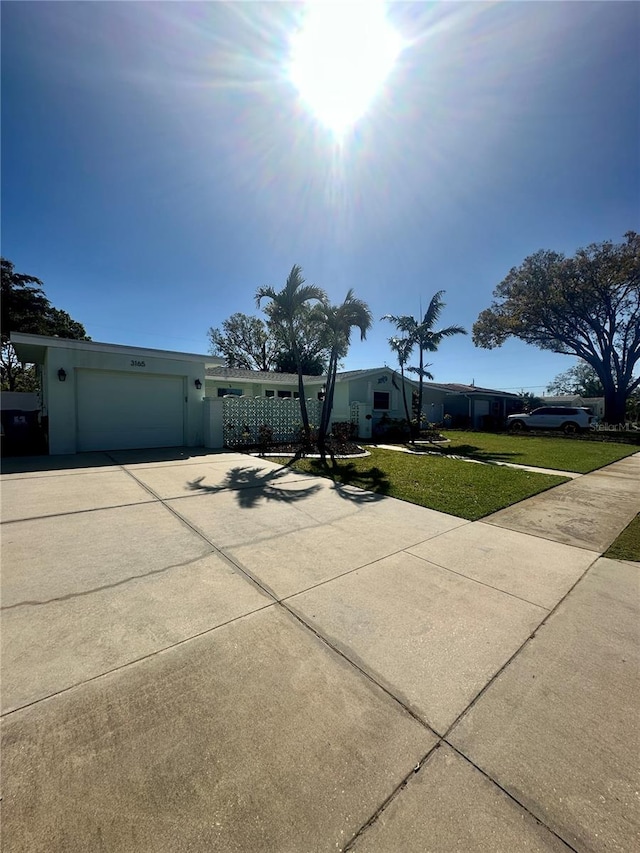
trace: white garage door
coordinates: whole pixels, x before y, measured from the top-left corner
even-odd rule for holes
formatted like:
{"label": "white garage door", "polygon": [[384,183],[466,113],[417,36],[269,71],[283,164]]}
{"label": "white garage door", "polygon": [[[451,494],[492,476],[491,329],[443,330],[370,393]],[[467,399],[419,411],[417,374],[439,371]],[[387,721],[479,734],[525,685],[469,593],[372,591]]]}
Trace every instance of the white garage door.
{"label": "white garage door", "polygon": [[77,447],[79,451],[178,446],[184,444],[184,390],[183,377],[90,370],[77,370],[77,424],[78,436]]}

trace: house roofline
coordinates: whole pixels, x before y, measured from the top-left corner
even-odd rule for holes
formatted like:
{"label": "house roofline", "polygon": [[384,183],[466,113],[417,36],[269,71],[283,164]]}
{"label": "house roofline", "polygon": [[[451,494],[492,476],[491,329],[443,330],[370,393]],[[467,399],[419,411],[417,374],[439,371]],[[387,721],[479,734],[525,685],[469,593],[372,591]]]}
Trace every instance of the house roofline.
{"label": "house roofline", "polygon": [[[283,373],[279,373],[271,371],[259,371],[240,368],[230,368],[222,366],[208,367],[206,371],[206,378],[211,380],[220,379],[227,381],[232,380],[251,382],[256,382],[260,384],[297,384],[298,380],[297,374]],[[318,383],[322,384],[326,382],[326,375],[315,376],[307,375],[303,375],[303,383],[308,384]]]}
{"label": "house roofline", "polygon": [[25,355],[24,361],[29,361],[35,355],[34,363],[42,363],[38,358],[44,359],[44,353],[47,348],[57,348],[91,352],[114,353],[129,355],[143,355],[147,357],[166,358],[191,362],[199,362],[205,365],[217,365],[223,360],[216,356],[163,350],[102,342],[72,339],[53,336],[45,336],[15,332],[10,332],[10,340],[20,358],[23,351]]}

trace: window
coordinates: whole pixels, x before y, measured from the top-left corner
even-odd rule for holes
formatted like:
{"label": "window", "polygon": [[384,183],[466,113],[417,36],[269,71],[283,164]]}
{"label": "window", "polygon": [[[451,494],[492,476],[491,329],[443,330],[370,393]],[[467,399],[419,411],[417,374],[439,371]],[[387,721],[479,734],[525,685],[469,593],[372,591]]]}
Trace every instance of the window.
{"label": "window", "polygon": [[270,398],[274,398],[275,396],[275,391],[273,390],[265,390],[265,397]]}
{"label": "window", "polygon": [[234,388],[217,388],[217,397],[223,397],[228,395],[237,396],[242,396],[244,392],[242,389]]}
{"label": "window", "polygon": [[292,394],[291,391],[282,390],[278,390],[277,394],[278,398],[291,398]]}
{"label": "window", "polygon": [[375,391],[373,397],[373,406],[374,410],[389,410],[390,406],[390,392],[379,392]]}

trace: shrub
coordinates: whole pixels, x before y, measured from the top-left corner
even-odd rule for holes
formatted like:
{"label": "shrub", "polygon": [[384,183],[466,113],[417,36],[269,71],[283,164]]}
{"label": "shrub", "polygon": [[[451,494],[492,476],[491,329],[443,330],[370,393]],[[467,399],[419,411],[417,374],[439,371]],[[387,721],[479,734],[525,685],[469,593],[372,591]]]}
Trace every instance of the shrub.
{"label": "shrub", "polygon": [[336,441],[343,443],[355,439],[357,431],[357,425],[350,422],[337,422],[332,425],[331,434]]}
{"label": "shrub", "polygon": [[266,449],[272,445],[273,441],[273,431],[272,427],[265,423],[260,426],[258,432],[258,442],[261,448]]}

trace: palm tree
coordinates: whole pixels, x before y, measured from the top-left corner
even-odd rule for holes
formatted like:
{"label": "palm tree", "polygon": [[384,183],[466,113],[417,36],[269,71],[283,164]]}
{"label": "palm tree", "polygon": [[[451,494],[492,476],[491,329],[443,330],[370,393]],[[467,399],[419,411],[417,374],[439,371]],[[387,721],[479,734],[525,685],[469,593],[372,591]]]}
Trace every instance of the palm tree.
{"label": "palm tree", "polygon": [[392,350],[396,355],[398,360],[401,376],[403,401],[407,425],[411,431],[411,418],[408,406],[406,392],[404,368],[410,356],[413,349],[413,344],[410,339],[393,337],[389,339],[389,344]]}
{"label": "palm tree", "polygon": [[310,443],[310,428],[305,395],[300,348],[296,332],[296,320],[303,311],[305,306],[311,301],[326,302],[327,297],[325,291],[314,285],[307,285],[302,275],[302,268],[298,265],[294,265],[290,272],[285,285],[281,291],[277,291],[271,286],[260,287],[256,293],[256,304],[259,308],[262,299],[266,298],[271,300],[271,308],[270,315],[272,322],[280,325],[285,331],[290,348],[294,355],[297,369],[299,398],[303,428],[307,445]]}
{"label": "palm tree", "polygon": [[362,340],[366,339],[366,332],[370,329],[373,319],[372,314],[367,304],[354,296],[353,288],[349,290],[342,305],[335,306],[325,302],[321,308],[331,341],[331,346],[328,371],[319,434],[319,444],[322,451],[325,445],[333,404],[338,361],[347,353],[350,342],[351,328],[359,328]]}
{"label": "palm tree", "polygon": [[417,373],[419,378],[418,407],[418,423],[417,430],[419,435],[422,414],[423,384],[425,378],[434,379],[427,369],[430,365],[424,363],[424,352],[435,352],[444,338],[459,334],[467,334],[466,330],[459,326],[451,326],[437,331],[433,328],[446,304],[442,301],[443,289],[434,295],[421,322],[408,315],[395,316],[386,314],[383,318],[394,323],[399,331],[403,333],[413,346],[417,346],[419,353],[419,366],[407,368],[410,372]]}

